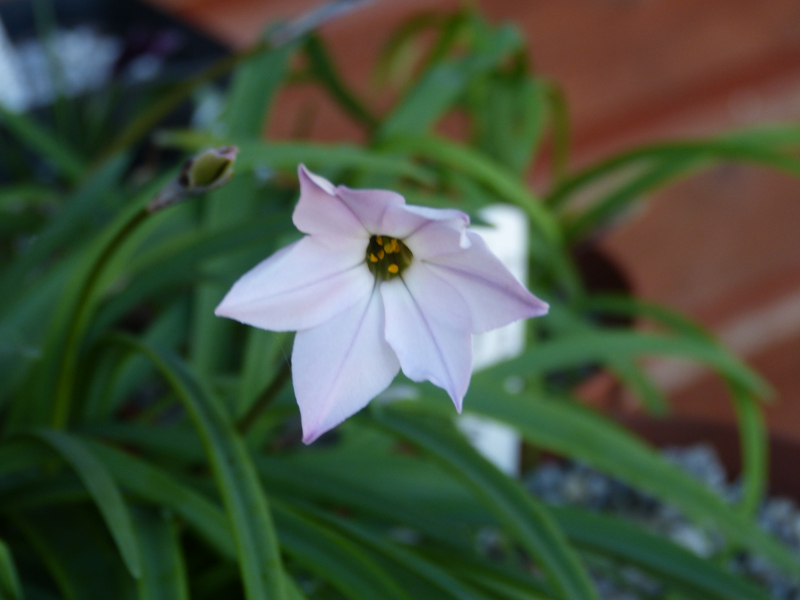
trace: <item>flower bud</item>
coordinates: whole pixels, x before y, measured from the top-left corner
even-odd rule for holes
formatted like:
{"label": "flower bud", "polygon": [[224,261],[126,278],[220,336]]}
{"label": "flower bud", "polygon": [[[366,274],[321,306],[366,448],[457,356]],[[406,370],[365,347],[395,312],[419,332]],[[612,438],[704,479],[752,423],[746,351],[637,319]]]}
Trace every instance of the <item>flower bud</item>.
{"label": "flower bud", "polygon": [[191,194],[202,193],[224,185],[233,176],[233,166],[238,150],[234,145],[220,148],[208,150],[190,159],[184,164],[179,177],[179,182]]}
{"label": "flower bud", "polygon": [[148,205],[148,212],[154,212],[182,201],[190,197],[197,196],[218,188],[227,183],[233,175],[233,166],[239,149],[233,145],[219,148],[206,150],[185,162],[178,177],[162,189]]}

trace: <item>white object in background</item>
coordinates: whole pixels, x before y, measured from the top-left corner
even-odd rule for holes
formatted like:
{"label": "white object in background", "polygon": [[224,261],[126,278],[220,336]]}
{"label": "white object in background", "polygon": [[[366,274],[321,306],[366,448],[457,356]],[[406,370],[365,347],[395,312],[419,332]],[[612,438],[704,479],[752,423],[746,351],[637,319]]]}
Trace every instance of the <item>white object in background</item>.
{"label": "white object in background", "polygon": [[27,96],[24,84],[19,75],[17,56],[1,20],[0,21],[0,102],[5,108],[17,112],[24,111],[27,107]]}
{"label": "white object in background", "polygon": [[[528,258],[528,223],[526,215],[518,208],[507,205],[494,205],[481,210],[480,217],[492,226],[472,226],[471,230],[481,235],[490,249],[522,284],[526,286]],[[465,414],[457,420],[458,426],[482,454],[504,472],[513,476],[519,475],[520,437],[513,428],[486,418]],[[490,366],[517,356],[523,351],[525,343],[525,321],[519,321],[486,333],[473,336],[473,371]]]}

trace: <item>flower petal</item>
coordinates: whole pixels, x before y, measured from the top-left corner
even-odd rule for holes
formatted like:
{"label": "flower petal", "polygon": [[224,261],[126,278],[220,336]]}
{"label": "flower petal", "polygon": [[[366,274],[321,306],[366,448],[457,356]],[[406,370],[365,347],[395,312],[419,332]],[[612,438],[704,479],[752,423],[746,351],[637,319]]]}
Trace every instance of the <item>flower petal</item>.
{"label": "flower petal", "polygon": [[351,189],[345,186],[338,186],[336,190],[337,196],[352,210],[366,230],[373,234],[389,234],[384,229],[384,223],[387,210],[391,207],[397,207],[405,205],[405,200],[402,195],[392,191],[371,189]]}
{"label": "flower petal", "polygon": [[428,380],[447,391],[459,412],[470,380],[472,361],[471,332],[472,325],[468,307],[455,288],[422,264],[416,261],[399,277],[380,284],[386,313],[386,340],[396,353],[403,371],[413,381]]}
{"label": "flower petal", "polygon": [[441,255],[427,259],[425,263],[437,274],[454,286],[469,306],[473,327],[472,333],[482,333],[505,325],[520,319],[541,316],[548,313],[549,305],[532,294],[518,281],[489,249],[479,234],[469,231],[470,247],[460,252]]}
{"label": "flower petal", "polygon": [[371,399],[388,387],[399,370],[399,360],[384,338],[384,310],[379,287],[375,285],[372,293],[339,315],[310,330],[298,332],[295,339],[292,357],[292,368],[294,388],[301,414],[304,442],[309,443],[367,405]]}
{"label": "flower petal", "polygon": [[215,310],[215,315],[228,317],[255,327],[276,331],[290,331],[314,327],[349,308],[369,295],[374,284],[374,278],[365,263],[364,248],[360,241],[343,243],[341,238],[306,236],[273,255],[249,271],[238,280]]}
{"label": "flower petal", "polygon": [[465,230],[469,224],[469,216],[465,213],[452,209],[438,209],[409,205],[393,206],[386,210],[382,225],[383,234],[402,239],[416,258],[425,258],[451,252],[457,252],[470,245]]}
{"label": "flower petal", "polygon": [[340,236],[362,238],[368,238],[369,234],[351,208],[336,196],[336,189],[329,181],[309,171],[302,163],[298,168],[298,176],[300,183],[300,198],[292,216],[293,223],[301,232],[311,235]]}

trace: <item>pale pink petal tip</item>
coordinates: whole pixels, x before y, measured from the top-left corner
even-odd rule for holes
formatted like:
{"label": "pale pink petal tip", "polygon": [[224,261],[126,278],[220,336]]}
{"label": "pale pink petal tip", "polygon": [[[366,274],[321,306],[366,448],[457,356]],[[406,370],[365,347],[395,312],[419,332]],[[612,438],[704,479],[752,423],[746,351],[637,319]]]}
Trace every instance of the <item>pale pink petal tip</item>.
{"label": "pale pink petal tip", "polygon": [[396,356],[383,337],[384,322],[383,305],[380,292],[375,290],[352,307],[317,327],[297,333],[292,354],[292,369],[295,395],[300,409],[304,443],[310,443],[363,408],[378,394],[385,390],[397,374],[400,367]]}
{"label": "pale pink petal tip", "polygon": [[336,195],[336,188],[332,183],[323,177],[314,173],[307,169],[305,165],[301,163],[298,167],[298,178],[301,184],[301,189],[304,184],[310,183],[331,195]]}
{"label": "pale pink petal tip", "polygon": [[307,432],[303,432],[302,442],[306,445],[308,445],[312,443],[325,432],[314,430]]}

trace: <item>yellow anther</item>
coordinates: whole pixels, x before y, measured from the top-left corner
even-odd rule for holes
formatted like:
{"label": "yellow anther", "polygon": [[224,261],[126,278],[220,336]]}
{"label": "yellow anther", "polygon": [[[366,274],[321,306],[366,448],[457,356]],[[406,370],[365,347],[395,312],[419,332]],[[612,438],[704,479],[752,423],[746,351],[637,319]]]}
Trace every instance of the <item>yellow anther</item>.
{"label": "yellow anther", "polygon": [[382,236],[377,236],[376,239],[377,244],[383,246],[383,243]]}
{"label": "yellow anther", "polygon": [[386,255],[387,254],[391,254],[394,252],[393,248],[391,244],[386,244],[384,247]]}
{"label": "yellow anther", "polygon": [[399,252],[399,247],[398,242],[397,240],[393,238],[391,241],[391,245],[393,253],[394,252]]}
{"label": "yellow anther", "polygon": [[396,274],[399,272],[399,268],[397,264],[390,264],[387,269],[389,273]]}
{"label": "yellow anther", "polygon": [[378,262],[379,259],[378,258],[374,253],[370,253],[369,260],[370,258],[370,262],[374,263]]}
{"label": "yellow anther", "polygon": [[378,251],[378,258],[382,260],[385,256],[385,253],[383,249]]}

